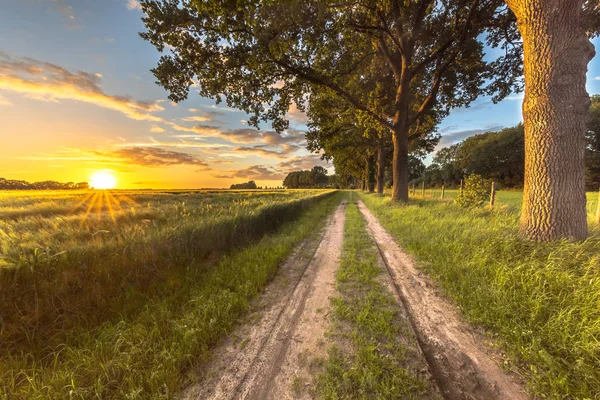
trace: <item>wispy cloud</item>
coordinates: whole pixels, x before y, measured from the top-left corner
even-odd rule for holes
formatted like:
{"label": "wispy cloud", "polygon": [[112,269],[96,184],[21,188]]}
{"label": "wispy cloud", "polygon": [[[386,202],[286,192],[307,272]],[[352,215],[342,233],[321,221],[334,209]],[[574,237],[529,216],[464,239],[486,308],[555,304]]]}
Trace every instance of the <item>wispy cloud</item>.
{"label": "wispy cloud", "polygon": [[120,159],[125,160],[133,164],[151,167],[157,167],[179,165],[188,165],[200,167],[203,169],[209,169],[209,165],[196,155],[183,152],[168,150],[158,147],[136,147],[138,146],[118,149],[105,154]]}
{"label": "wispy cloud", "polygon": [[232,175],[235,177],[256,180],[283,180],[285,176],[282,172],[277,170],[270,166],[260,165],[254,165],[234,171]]}
{"label": "wispy cloud", "polygon": [[502,125],[496,124],[492,124],[479,129],[462,130],[454,131],[456,130],[448,131],[452,128],[456,128],[454,126],[446,128],[446,131],[442,130],[441,133],[442,137],[436,149],[440,149],[457,143],[469,137],[479,134],[487,132],[495,132],[500,130],[505,127]]}
{"label": "wispy cloud", "polygon": [[600,76],[597,76],[592,79],[594,80],[599,80],[600,82]]}
{"label": "wispy cloud", "polygon": [[190,117],[186,117],[182,118],[182,121],[189,122],[206,122],[213,121],[213,118],[205,116],[188,116]]}
{"label": "wispy cloud", "polygon": [[160,133],[165,132],[165,130],[159,126],[157,125],[153,125],[150,130],[150,132],[156,133]]}
{"label": "wispy cloud", "polygon": [[164,122],[162,118],[150,114],[164,109],[156,101],[142,101],[136,100],[129,96],[106,94],[101,86],[101,74],[78,71],[70,71],[57,65],[29,58],[13,59],[6,55],[0,53],[0,90],[16,92],[37,100],[58,102],[60,100],[72,100],[85,102],[105,108],[116,110],[135,120],[147,120],[157,122]]}
{"label": "wispy cloud", "polygon": [[136,0],[127,0],[127,8],[130,10],[136,10],[136,9],[141,11],[142,9],[141,4]]}
{"label": "wispy cloud", "polygon": [[1,95],[0,96],[0,106],[10,106],[14,103],[11,102],[7,99]]}

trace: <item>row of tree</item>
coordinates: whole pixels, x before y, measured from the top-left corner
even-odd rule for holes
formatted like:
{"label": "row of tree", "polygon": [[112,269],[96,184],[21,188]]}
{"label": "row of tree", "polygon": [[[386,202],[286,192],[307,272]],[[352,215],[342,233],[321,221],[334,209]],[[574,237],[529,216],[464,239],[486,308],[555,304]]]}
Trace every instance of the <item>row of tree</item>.
{"label": "row of tree", "polygon": [[[162,51],[168,46],[172,53],[162,56],[154,72],[159,84],[170,91],[170,99],[177,102],[187,98],[191,84],[199,83],[199,95],[221,100],[250,114],[249,125],[258,127],[260,121],[271,121],[277,132],[289,127],[286,115],[293,102],[301,112],[307,110],[311,121],[312,147],[351,171],[363,166],[366,175],[374,174],[378,193],[383,191],[387,158],[391,158],[392,199],[407,202],[410,154],[429,150],[436,140],[435,126],[452,108],[466,106],[481,95],[491,95],[495,102],[526,87],[524,111],[527,172],[521,232],[533,240],[549,240],[562,237],[587,237],[583,163],[583,118],[588,106],[585,79],[588,63],[595,53],[588,38],[600,32],[600,11],[595,0],[414,0],[358,0],[354,1],[308,0],[300,2],[248,0],[241,6],[236,2],[181,2],[173,0],[141,0],[146,31],[140,35]],[[483,46],[500,49],[498,58],[490,59]]]}
{"label": "row of tree", "polygon": [[76,190],[89,189],[89,184],[86,182],[75,183],[71,182],[63,183],[55,181],[44,181],[31,183],[23,180],[11,180],[3,178],[0,178],[0,190]]}
{"label": "row of tree", "polygon": [[[464,176],[471,174],[476,174],[496,182],[502,187],[517,188],[523,188],[525,176],[525,163],[524,126],[520,124],[514,127],[504,129],[498,132],[488,132],[476,135],[454,145],[440,149],[435,155],[432,162],[415,181],[424,181],[428,186],[457,185]],[[593,95],[591,99],[591,105],[586,117],[585,150],[585,186],[587,190],[597,190],[600,186],[600,95]]]}
{"label": "row of tree", "polygon": [[294,171],[289,173],[284,179],[283,186],[289,189],[306,188],[323,188],[332,186],[332,178],[335,179],[335,177],[328,177],[326,169],[320,166],[315,166],[310,170]]}

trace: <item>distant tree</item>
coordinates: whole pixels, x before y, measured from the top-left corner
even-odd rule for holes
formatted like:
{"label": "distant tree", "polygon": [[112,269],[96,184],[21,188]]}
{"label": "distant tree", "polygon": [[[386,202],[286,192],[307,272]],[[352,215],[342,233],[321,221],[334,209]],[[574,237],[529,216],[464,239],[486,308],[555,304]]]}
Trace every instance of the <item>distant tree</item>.
{"label": "distant tree", "polygon": [[[75,183],[71,182],[63,183],[55,181],[47,181],[35,182],[31,183],[26,181],[20,180],[9,180],[4,178],[0,178],[0,190],[61,190],[84,189],[88,189],[89,185],[85,182],[82,182],[76,185]],[[85,185],[85,187],[78,187],[77,185]]]}
{"label": "distant tree", "polygon": [[248,181],[248,182],[237,184],[232,184],[230,187],[230,189],[239,189],[237,190],[244,189],[257,189],[257,185],[256,185],[255,181]]}
{"label": "distant tree", "polygon": [[306,188],[322,188],[330,186],[330,181],[326,169],[320,166],[315,166],[310,170],[294,171],[289,173],[284,179],[283,186],[289,189]]}

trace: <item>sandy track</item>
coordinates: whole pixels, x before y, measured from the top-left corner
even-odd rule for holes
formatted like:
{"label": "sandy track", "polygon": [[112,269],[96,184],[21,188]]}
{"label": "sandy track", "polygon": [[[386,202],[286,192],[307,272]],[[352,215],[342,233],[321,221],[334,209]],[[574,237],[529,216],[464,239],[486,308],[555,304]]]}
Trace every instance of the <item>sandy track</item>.
{"label": "sandy track", "polygon": [[[283,399],[302,398],[292,392],[293,383],[310,380],[309,364],[302,360],[326,355],[325,332],[329,325],[330,297],[335,294],[335,272],[338,266],[342,247],[345,216],[345,201],[338,207],[329,221],[320,243],[316,240],[312,247],[309,243],[294,253],[282,267],[280,275],[267,289],[262,301],[263,312],[255,315],[261,319],[255,323],[251,321],[238,329],[224,344],[215,350],[215,360],[204,370],[202,382],[189,388],[183,393],[183,397],[189,399]],[[310,254],[318,242],[318,247],[311,258]]]}
{"label": "sandy track", "polygon": [[422,350],[426,358],[438,386],[446,399],[478,399],[483,400],[506,399],[516,400],[527,399],[524,386],[518,377],[504,372],[493,359],[501,359],[498,353],[487,343],[487,339],[462,320],[454,306],[438,293],[424,274],[417,270],[412,260],[396,243],[392,236],[388,234],[375,217],[361,200],[359,207],[367,223],[367,228],[374,239],[392,278],[397,292],[407,311]]}

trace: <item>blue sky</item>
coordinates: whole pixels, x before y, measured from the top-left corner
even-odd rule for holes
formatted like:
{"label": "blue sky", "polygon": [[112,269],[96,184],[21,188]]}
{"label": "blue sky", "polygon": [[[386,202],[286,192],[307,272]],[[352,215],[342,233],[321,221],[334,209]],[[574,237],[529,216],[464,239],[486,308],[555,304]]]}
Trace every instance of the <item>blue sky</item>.
{"label": "blue sky", "polygon": [[[260,133],[250,129],[245,123],[247,115],[191,94],[188,100],[176,105],[167,100],[167,92],[158,86],[149,70],[155,66],[160,54],[137,35],[143,28],[141,11],[134,0],[0,0],[0,133],[4,144],[0,150],[0,176],[11,179],[85,181],[95,171],[107,169],[117,176],[120,187],[222,187],[251,179],[268,186],[278,185],[288,171],[324,164],[318,157],[303,150],[306,117],[295,110],[290,111],[291,129],[282,136],[275,135],[266,125]],[[521,96],[513,96],[495,105],[487,98],[479,98],[470,108],[454,110],[440,125],[443,145],[452,144],[473,134],[514,125],[521,121]],[[596,56],[589,65],[588,88],[589,93],[600,93],[600,57]]]}

